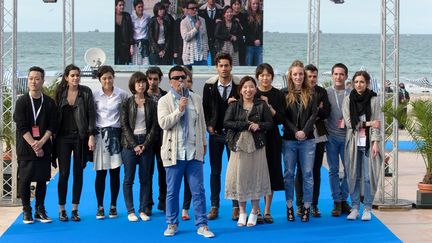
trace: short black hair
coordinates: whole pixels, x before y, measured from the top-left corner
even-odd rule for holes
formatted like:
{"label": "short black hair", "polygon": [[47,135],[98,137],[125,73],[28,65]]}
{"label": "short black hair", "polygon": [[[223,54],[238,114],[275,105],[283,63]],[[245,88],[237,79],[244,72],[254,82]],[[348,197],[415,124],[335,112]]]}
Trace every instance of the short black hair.
{"label": "short black hair", "polygon": [[304,69],[305,69],[305,71],[319,72],[318,71],[318,70],[316,66],[312,64],[307,64],[309,65],[306,65]]}
{"label": "short black hair", "polygon": [[35,66],[33,66],[29,68],[28,73],[32,72],[33,71],[40,72],[41,74],[42,81],[43,79],[44,81],[45,73],[44,69],[40,68],[42,67]]}
{"label": "short black hair", "polygon": [[345,74],[347,77],[348,73],[348,69],[346,65],[342,63],[338,63],[334,64],[331,70],[332,75],[334,73],[334,69],[337,68],[341,68],[345,70]]}
{"label": "short black hair", "polygon": [[158,15],[158,11],[162,9],[165,10],[166,10],[166,9],[165,5],[160,2],[158,2],[154,5],[153,9],[153,13],[156,18]]}
{"label": "short black hair", "polygon": [[102,65],[104,66],[100,66],[97,72],[97,76],[99,80],[100,80],[100,79],[104,74],[109,72],[114,76],[115,76],[115,72],[113,68],[111,66],[107,65]]}
{"label": "short black hair", "polygon": [[[132,74],[129,80],[129,84],[128,85],[130,90],[132,94],[136,94],[135,85],[138,82],[145,82],[146,84],[146,88],[147,90],[148,85],[148,81],[146,76],[143,72],[137,71]],[[144,91],[146,92],[146,90]]]}
{"label": "short black hair", "polygon": [[171,79],[171,73],[175,71],[184,72],[186,75],[186,73],[183,67],[178,65],[177,65],[173,67],[169,70],[168,78]]}
{"label": "short black hair", "polygon": [[192,4],[197,5],[197,2],[194,0],[188,0],[186,4],[186,7],[189,8],[189,5]]}
{"label": "short black hair", "polygon": [[274,76],[274,71],[271,65],[267,63],[263,63],[259,65],[258,65],[255,72],[255,78],[258,79],[259,75],[263,73],[265,69],[269,74],[271,74],[273,80]]}
{"label": "short black hair", "polygon": [[133,4],[134,8],[138,5],[140,4],[144,4],[142,0],[134,0]]}
{"label": "short black hair", "polygon": [[216,66],[219,62],[219,61],[224,59],[229,61],[231,67],[232,65],[232,56],[228,53],[220,52],[216,54],[215,61]]}
{"label": "short black hair", "polygon": [[155,66],[156,67],[152,67],[148,68],[148,69],[145,74],[148,78],[150,75],[151,74],[156,74],[160,77],[158,78],[161,79],[163,75],[163,74],[160,68]]}

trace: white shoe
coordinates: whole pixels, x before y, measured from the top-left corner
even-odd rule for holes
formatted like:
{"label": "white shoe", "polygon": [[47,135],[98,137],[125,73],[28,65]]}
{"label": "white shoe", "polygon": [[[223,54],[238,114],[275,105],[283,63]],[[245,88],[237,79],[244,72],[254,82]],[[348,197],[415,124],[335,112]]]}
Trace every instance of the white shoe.
{"label": "white shoe", "polygon": [[364,209],[361,219],[364,221],[370,221],[371,219],[371,213],[369,209]]}
{"label": "white shoe", "polygon": [[206,226],[201,226],[199,229],[198,227],[197,234],[204,236],[206,238],[213,238],[215,236],[214,233],[210,231],[208,226],[204,225]]}
{"label": "white shoe", "polygon": [[257,214],[254,214],[251,212],[248,219],[247,223],[247,227],[251,227],[256,226],[257,220]]}
{"label": "white shoe", "polygon": [[127,217],[130,222],[137,222],[139,220],[137,216],[136,217],[135,213],[129,213]]}
{"label": "white shoe", "polygon": [[150,219],[150,217],[146,214],[144,212],[140,212],[140,214],[139,215],[142,221],[149,221]]}
{"label": "white shoe", "polygon": [[174,236],[177,232],[177,225],[175,224],[168,224],[168,226],[166,230],[164,232],[164,236]]}
{"label": "white shoe", "polygon": [[355,220],[360,217],[358,209],[352,209],[351,212],[347,217],[348,220]]}
{"label": "white shoe", "polygon": [[241,213],[240,212],[239,217],[237,224],[238,227],[242,227],[246,225],[246,221],[247,215],[246,213]]}

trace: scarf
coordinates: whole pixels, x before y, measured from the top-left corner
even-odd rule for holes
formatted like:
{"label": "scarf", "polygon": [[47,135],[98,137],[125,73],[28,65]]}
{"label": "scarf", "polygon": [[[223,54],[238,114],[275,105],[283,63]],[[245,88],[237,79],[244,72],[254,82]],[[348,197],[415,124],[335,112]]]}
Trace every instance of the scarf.
{"label": "scarf", "polygon": [[[183,132],[183,140],[185,145],[187,144],[187,140],[189,131],[188,122],[188,110],[186,106],[182,117],[180,118],[180,122]],[[171,87],[170,90],[170,91],[173,95],[175,98],[175,99],[179,101],[182,98],[180,97],[185,97],[189,98],[189,90],[186,88],[182,88],[184,93],[183,92],[183,96]]]}
{"label": "scarf", "polygon": [[[363,115],[367,116],[366,117],[366,121],[370,121],[371,115],[371,98],[378,95],[374,92],[367,88],[363,94],[359,94],[355,89],[352,90],[349,97],[350,97],[349,107],[351,124],[353,131],[357,130],[356,127],[359,122],[360,122],[359,117]],[[369,131],[370,127],[366,127],[366,148],[368,151],[369,147]]]}

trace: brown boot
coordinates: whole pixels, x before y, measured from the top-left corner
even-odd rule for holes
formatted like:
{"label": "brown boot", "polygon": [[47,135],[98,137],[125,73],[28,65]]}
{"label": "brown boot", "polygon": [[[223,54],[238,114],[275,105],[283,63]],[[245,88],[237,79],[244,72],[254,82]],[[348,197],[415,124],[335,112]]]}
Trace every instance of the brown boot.
{"label": "brown boot", "polygon": [[310,208],[312,209],[311,212],[314,218],[315,217],[321,217],[321,214],[317,206],[315,205],[314,205]]}
{"label": "brown boot", "polygon": [[207,216],[208,220],[213,220],[217,218],[218,216],[218,208],[214,207],[213,206]]}
{"label": "brown boot", "polygon": [[334,202],[334,207],[331,212],[331,215],[337,217],[341,215],[342,213],[342,209],[341,202]]}
{"label": "brown boot", "polygon": [[350,214],[351,212],[351,207],[348,203],[347,201],[342,201],[341,204],[342,213],[345,214]]}
{"label": "brown boot", "polygon": [[237,221],[239,218],[239,208],[237,207],[233,207],[232,210],[232,219],[233,221]]}

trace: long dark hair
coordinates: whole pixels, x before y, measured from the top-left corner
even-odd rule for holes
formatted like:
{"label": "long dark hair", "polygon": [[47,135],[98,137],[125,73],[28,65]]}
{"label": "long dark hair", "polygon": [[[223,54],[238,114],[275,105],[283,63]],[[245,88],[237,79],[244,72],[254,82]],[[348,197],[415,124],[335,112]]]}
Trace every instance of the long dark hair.
{"label": "long dark hair", "polygon": [[78,67],[73,64],[69,64],[65,69],[63,73],[61,81],[58,85],[55,91],[55,101],[59,106],[62,95],[62,94],[67,88],[68,84],[66,78],[72,70],[76,70],[80,73],[81,72],[79,67]]}

